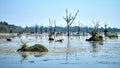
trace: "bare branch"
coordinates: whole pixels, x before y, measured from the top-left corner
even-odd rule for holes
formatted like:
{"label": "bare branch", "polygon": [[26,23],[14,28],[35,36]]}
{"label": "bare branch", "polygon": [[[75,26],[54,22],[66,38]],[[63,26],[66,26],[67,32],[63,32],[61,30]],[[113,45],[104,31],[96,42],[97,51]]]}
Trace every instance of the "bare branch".
{"label": "bare branch", "polygon": [[96,20],[95,22],[93,19],[94,28],[97,29],[98,29],[99,25],[99,21]]}
{"label": "bare branch", "polygon": [[80,10],[78,10],[72,20],[69,25],[71,25],[75,19],[79,11]]}
{"label": "bare branch", "polygon": [[68,10],[66,8],[66,18],[68,21]]}
{"label": "bare branch", "polygon": [[67,8],[66,10],[66,17],[63,17],[63,19],[67,22],[68,32],[68,37],[69,35],[69,31],[71,23],[72,24],[76,17],[79,11],[79,9],[76,13],[75,16],[72,16],[70,12],[69,14]]}

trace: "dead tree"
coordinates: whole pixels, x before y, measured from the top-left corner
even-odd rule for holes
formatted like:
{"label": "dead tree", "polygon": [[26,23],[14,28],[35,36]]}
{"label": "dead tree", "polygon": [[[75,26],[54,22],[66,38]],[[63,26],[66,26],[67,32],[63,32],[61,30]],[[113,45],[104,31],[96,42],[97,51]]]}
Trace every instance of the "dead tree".
{"label": "dead tree", "polygon": [[80,21],[78,21],[79,26],[78,27],[78,33],[77,33],[79,37],[80,33]]}
{"label": "dead tree", "polygon": [[43,28],[42,23],[39,28],[40,34],[44,33],[43,32]]}
{"label": "dead tree", "polygon": [[[50,39],[54,40],[55,36],[55,34],[56,28],[55,30],[56,27],[56,20],[53,20],[49,19],[49,41]],[[53,23],[55,26],[53,27],[52,28]],[[51,37],[54,35],[54,38]]]}
{"label": "dead tree", "polygon": [[95,20],[97,21],[93,20],[94,28],[94,29],[98,30],[99,25],[99,21]]}
{"label": "dead tree", "polygon": [[107,28],[107,24],[105,24],[104,27],[105,27],[104,30],[104,34],[106,37],[108,32]]}
{"label": "dead tree", "polygon": [[53,24],[51,20],[50,19],[49,17],[49,38],[53,37],[52,36],[52,24]]}
{"label": "dead tree", "polygon": [[97,21],[93,21],[94,27],[92,31],[89,33],[93,36],[88,39],[85,40],[87,41],[102,41],[100,42],[104,41],[102,36],[99,35],[98,26],[99,28],[99,21],[95,20]]}
{"label": "dead tree", "polygon": [[54,20],[54,32],[53,30],[55,36],[56,32],[56,20]]}
{"label": "dead tree", "polygon": [[67,33],[68,31],[68,38],[70,34],[70,27],[73,22],[75,19],[79,11],[79,9],[73,17],[70,12],[69,14],[67,8],[66,11],[66,15],[67,16],[63,17],[66,22],[67,22],[67,26],[68,30]]}
{"label": "dead tree", "polygon": [[92,37],[97,37],[95,36],[99,35],[98,29],[99,25],[99,21],[96,20],[96,21],[93,20],[94,27],[91,33]]}
{"label": "dead tree", "polygon": [[38,32],[38,25],[36,23],[35,30],[36,35]]}

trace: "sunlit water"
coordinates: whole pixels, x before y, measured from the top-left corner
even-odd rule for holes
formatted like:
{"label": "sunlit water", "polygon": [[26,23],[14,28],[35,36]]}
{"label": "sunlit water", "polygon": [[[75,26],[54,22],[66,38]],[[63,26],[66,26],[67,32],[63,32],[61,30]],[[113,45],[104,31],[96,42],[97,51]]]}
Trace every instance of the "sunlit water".
{"label": "sunlit water", "polygon": [[64,39],[64,41],[63,42],[49,41],[48,42],[48,37],[45,35],[40,36],[42,35],[37,36],[33,35],[23,35],[22,34],[21,39],[25,42],[30,46],[31,46],[37,43],[41,44],[47,47],[49,51],[50,52],[44,53],[32,52],[28,52],[20,53],[22,52],[17,52],[17,49],[20,48],[21,44],[20,39],[21,38],[17,37],[12,38],[12,41],[8,42],[4,40],[1,40],[0,43],[0,68],[10,68],[14,67],[19,68],[25,67],[36,68],[36,67],[43,68],[55,68],[57,67],[62,68],[60,67],[67,68],[65,67],[73,68],[77,68],[84,67],[89,68],[87,67],[108,68],[106,67],[113,68],[119,68],[120,66],[120,37],[112,39],[106,38],[104,38],[104,42],[86,42],[85,39],[90,37],[88,36],[71,36],[68,41],[68,39],[67,36],[60,36],[56,37],[56,41],[58,39]]}

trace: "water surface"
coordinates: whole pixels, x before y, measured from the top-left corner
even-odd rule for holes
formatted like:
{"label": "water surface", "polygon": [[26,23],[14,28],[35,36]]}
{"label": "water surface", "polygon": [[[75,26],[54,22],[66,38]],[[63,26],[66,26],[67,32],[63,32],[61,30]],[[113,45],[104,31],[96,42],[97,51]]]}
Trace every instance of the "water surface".
{"label": "water surface", "polygon": [[[90,37],[88,36],[71,36],[69,39],[65,36],[59,36],[55,38],[58,39],[64,39],[64,41],[62,42],[48,41],[48,37],[45,35],[38,35],[40,36],[32,35],[27,35],[25,34],[20,37],[21,38],[17,37],[13,37],[11,42],[9,42],[2,40],[0,42],[0,67],[3,68],[10,68],[15,67],[20,68],[27,67],[34,68],[38,67],[45,68],[55,68],[57,67],[62,68],[60,67],[67,68],[65,67],[74,68],[78,68],[82,67],[89,68],[87,67],[107,68],[105,67],[114,68],[119,68],[120,66],[120,37],[112,39],[108,38],[103,39],[106,41],[102,42],[86,42],[85,39]],[[20,39],[21,41],[21,39],[25,42],[30,46],[31,46],[37,43],[41,44],[47,47],[49,51],[50,52],[37,53],[39,52],[18,52],[16,51],[21,45]]]}

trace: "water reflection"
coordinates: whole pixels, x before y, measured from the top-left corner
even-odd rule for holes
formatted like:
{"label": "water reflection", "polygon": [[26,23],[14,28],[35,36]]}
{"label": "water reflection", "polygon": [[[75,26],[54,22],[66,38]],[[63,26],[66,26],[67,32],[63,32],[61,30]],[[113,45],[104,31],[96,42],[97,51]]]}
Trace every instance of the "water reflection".
{"label": "water reflection", "polygon": [[18,52],[22,58],[20,62],[22,63],[24,60],[27,60],[27,57],[31,55],[34,55],[34,57],[41,57],[47,54],[47,52]]}
{"label": "water reflection", "polygon": [[68,36],[67,46],[66,50],[67,48],[66,53],[66,64],[70,63],[69,62],[68,59],[69,61],[69,57],[70,51],[69,53],[70,49],[69,51],[70,47],[70,37]]}
{"label": "water reflection", "polygon": [[19,53],[22,58],[20,61],[21,63],[25,60],[27,59],[27,54],[23,52],[20,53],[19,51]]}
{"label": "water reflection", "polygon": [[103,42],[90,42],[91,46],[90,47],[91,50],[89,51],[94,54],[92,55],[95,56],[101,49],[102,44],[103,46]]}
{"label": "water reflection", "polygon": [[37,41],[39,36],[38,35],[37,33],[35,36],[35,40]]}

